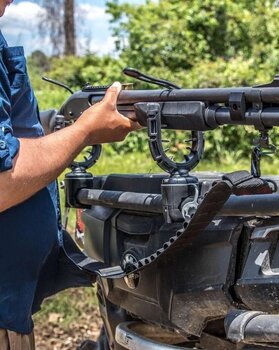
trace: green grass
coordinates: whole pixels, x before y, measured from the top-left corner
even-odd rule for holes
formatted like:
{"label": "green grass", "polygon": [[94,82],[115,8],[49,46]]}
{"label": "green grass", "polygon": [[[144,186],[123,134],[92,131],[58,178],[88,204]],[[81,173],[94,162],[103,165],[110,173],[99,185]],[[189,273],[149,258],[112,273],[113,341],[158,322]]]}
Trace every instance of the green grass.
{"label": "green grass", "polygon": [[[110,155],[104,151],[95,165],[89,170],[95,175],[103,175],[117,173],[161,173],[164,171],[153,161],[149,152],[141,153],[137,152],[124,154],[116,154]],[[245,170],[250,170],[250,159],[243,159],[235,161],[234,155],[226,153],[225,154],[221,161],[210,161],[206,159],[202,159],[194,171],[215,171],[226,172],[247,169]],[[279,158],[278,160],[275,155],[271,157],[262,157],[262,174],[275,174],[279,173]],[[66,170],[63,174],[65,174]]]}
{"label": "green grass", "polygon": [[[90,170],[96,175],[100,175],[116,173],[162,173],[163,171],[152,159],[149,152],[141,153],[130,153],[117,155],[117,154],[110,156],[104,151],[97,163]],[[226,152],[220,161],[210,161],[206,159],[202,159],[194,171],[210,171],[227,172],[241,170],[246,170],[250,171],[250,160],[248,159],[235,160],[235,155]],[[262,175],[272,175],[279,174],[279,159],[275,156],[267,156],[262,158]]]}

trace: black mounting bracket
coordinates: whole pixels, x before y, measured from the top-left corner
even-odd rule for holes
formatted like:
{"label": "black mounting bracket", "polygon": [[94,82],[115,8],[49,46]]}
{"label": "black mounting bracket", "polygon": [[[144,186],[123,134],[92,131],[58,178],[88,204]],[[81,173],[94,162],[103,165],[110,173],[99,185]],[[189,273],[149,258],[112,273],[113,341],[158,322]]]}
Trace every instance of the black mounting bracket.
{"label": "black mounting bracket", "polygon": [[147,116],[147,125],[149,140],[149,145],[151,153],[153,158],[162,169],[172,175],[188,176],[189,171],[193,169],[199,162],[203,153],[204,145],[203,133],[200,131],[192,131],[192,135],[191,139],[192,145],[186,148],[191,152],[183,157],[186,159],[182,162],[175,162],[168,157],[164,150],[162,142],[161,127],[161,107],[159,103],[148,103],[146,112]]}
{"label": "black mounting bracket", "polygon": [[247,109],[246,104],[245,96],[244,92],[233,92],[229,95],[229,99],[230,115],[232,120],[235,121],[244,121],[245,119],[245,114]]}

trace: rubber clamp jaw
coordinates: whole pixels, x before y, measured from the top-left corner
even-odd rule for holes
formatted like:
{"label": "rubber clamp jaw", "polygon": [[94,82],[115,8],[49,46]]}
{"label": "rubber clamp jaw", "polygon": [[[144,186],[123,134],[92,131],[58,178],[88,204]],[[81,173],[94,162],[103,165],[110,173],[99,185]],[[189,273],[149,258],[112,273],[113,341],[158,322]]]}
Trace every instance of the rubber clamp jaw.
{"label": "rubber clamp jaw", "polygon": [[184,156],[185,161],[181,162],[175,162],[168,157],[163,148],[161,130],[162,130],[161,119],[161,107],[159,103],[147,103],[147,125],[149,140],[149,146],[151,154],[153,158],[156,162],[158,166],[171,175],[177,174],[181,176],[187,176],[190,170],[194,169],[199,162],[203,153],[204,148],[204,144],[203,133],[200,131],[192,131],[191,142],[192,142],[191,147],[186,148],[191,152]]}

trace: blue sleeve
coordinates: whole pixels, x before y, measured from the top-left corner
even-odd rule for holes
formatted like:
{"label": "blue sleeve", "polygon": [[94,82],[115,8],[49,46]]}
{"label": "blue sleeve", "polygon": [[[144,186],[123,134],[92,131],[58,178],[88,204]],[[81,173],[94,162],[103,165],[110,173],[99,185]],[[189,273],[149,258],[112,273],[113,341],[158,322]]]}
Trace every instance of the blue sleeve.
{"label": "blue sleeve", "polygon": [[11,120],[10,118],[11,114],[11,93],[10,86],[5,66],[1,58],[0,59],[0,172],[8,170],[13,167],[13,159],[16,155],[19,149],[19,140],[13,136],[13,132]]}

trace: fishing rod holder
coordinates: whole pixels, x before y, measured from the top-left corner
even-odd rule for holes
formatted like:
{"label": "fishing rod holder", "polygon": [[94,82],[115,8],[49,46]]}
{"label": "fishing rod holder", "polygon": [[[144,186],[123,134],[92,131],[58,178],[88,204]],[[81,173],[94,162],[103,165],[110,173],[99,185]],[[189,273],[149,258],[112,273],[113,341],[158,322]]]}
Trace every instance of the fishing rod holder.
{"label": "fishing rod holder", "polygon": [[144,109],[146,111],[147,125],[147,130],[149,141],[149,146],[152,157],[159,167],[171,175],[188,176],[189,171],[193,169],[199,162],[203,153],[204,145],[203,133],[199,131],[191,131],[191,140],[187,140],[192,144],[186,148],[190,152],[184,155],[184,161],[180,162],[175,162],[169,157],[167,155],[163,145],[162,133],[161,110],[161,105],[158,103],[147,103]]}

